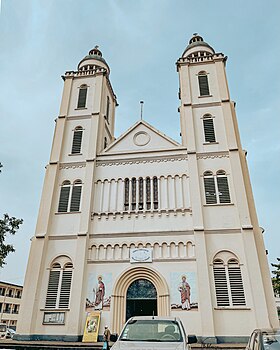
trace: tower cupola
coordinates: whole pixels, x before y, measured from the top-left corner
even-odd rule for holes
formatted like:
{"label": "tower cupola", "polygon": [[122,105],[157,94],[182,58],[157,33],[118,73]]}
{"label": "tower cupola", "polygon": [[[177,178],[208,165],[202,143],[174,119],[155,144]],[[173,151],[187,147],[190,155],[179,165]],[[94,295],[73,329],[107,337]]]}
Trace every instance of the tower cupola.
{"label": "tower cupola", "polygon": [[203,40],[203,38],[195,32],[189,42],[189,44],[186,48],[182,56],[183,57],[191,57],[199,55],[199,56],[210,55],[214,54],[215,50],[207,43]]}
{"label": "tower cupola", "polygon": [[100,51],[98,46],[97,45],[91,50],[90,50],[88,55],[83,58],[80,62],[78,66],[78,70],[94,70],[92,69],[102,68],[106,69],[108,76],[110,73],[110,69],[107,63],[103,57],[102,56],[102,52]]}

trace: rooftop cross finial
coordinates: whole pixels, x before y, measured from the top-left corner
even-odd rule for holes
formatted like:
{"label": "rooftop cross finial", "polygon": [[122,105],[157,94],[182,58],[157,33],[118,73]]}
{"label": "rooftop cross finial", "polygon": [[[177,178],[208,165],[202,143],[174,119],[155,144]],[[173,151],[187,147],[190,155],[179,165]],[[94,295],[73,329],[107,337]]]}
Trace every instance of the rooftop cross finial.
{"label": "rooftop cross finial", "polygon": [[140,101],[141,108],[140,111],[140,117],[142,121],[143,118],[143,107],[144,101]]}
{"label": "rooftop cross finial", "polygon": [[93,48],[98,49],[99,49],[99,45],[97,45]]}

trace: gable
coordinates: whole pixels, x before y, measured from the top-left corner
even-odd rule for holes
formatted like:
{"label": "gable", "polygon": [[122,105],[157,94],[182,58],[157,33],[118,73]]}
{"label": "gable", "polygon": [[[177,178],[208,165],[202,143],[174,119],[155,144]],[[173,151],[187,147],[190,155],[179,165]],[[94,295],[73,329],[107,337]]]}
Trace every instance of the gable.
{"label": "gable", "polygon": [[142,120],[138,122],[112,143],[103,153],[112,153],[135,152],[141,152],[165,149],[176,149],[182,145],[173,140],[150,125]]}

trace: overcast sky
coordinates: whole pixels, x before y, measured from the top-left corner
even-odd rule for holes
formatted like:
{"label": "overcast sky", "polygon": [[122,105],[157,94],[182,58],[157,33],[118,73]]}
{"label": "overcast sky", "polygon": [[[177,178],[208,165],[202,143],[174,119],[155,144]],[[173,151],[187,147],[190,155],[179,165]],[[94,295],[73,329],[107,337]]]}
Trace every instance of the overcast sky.
{"label": "overcast sky", "polygon": [[279,233],[280,113],[279,61],[280,53],[280,0],[263,1],[187,0],[44,0],[31,1],[25,0],[0,0],[1,5],[0,26],[0,113],[1,121],[0,142],[0,160],[4,166],[0,179],[0,214],[6,213],[24,219],[24,224],[14,238],[8,240],[15,245],[16,251],[8,257],[6,266],[0,272],[0,279],[18,284],[23,283],[30,245],[30,239],[34,233],[45,170],[44,166],[48,163],[54,128],[54,120],[58,114],[63,84],[60,76],[67,70],[75,70],[79,61],[98,43],[111,69],[111,79],[119,104],[116,115],[116,137],[139,119],[139,101],[144,99],[144,119],[179,142],[178,83],[175,62],[180,57],[193,33],[198,32],[215,50],[228,56],[227,71],[231,97],[237,104],[236,108],[243,148],[247,150],[251,178],[260,225],[265,228],[265,240],[270,262],[279,257]]}

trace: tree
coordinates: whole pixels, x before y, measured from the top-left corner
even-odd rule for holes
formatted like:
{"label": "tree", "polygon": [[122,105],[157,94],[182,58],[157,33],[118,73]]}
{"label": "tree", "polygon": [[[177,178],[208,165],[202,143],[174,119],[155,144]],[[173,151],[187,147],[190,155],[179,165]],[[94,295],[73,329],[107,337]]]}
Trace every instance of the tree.
{"label": "tree", "polygon": [[14,235],[19,228],[19,226],[23,223],[23,219],[18,219],[14,217],[10,217],[8,214],[4,214],[2,219],[0,219],[0,267],[4,267],[2,266],[6,264],[5,259],[9,253],[14,252],[15,250],[13,245],[9,244],[5,244],[5,240],[8,233],[9,234]]}
{"label": "tree", "polygon": [[[15,250],[13,245],[9,244],[5,244],[5,240],[8,234],[14,235],[19,228],[19,226],[23,223],[23,219],[18,219],[14,217],[10,217],[8,214],[4,214],[2,219],[0,219],[0,268],[2,268],[6,263],[5,264],[5,259],[9,253],[14,252]],[[3,166],[1,162],[0,163],[0,172],[1,174],[1,169]]]}
{"label": "tree", "polygon": [[275,276],[273,277],[272,278],[272,283],[275,296],[280,296],[280,258],[277,258],[278,263],[275,264],[271,263],[272,266],[276,268],[276,270],[273,270],[272,273]]}

